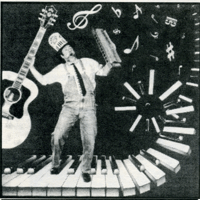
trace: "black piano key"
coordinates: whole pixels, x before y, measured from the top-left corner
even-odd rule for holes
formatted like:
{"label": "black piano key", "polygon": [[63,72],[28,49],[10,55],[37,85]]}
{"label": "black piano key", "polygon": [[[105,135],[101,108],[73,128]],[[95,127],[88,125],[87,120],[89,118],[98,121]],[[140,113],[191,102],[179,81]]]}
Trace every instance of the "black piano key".
{"label": "black piano key", "polygon": [[138,169],[139,170],[142,172],[146,169],[145,168],[142,164],[143,163],[139,163],[141,162],[133,155],[129,155],[129,158],[131,161]]}
{"label": "black piano key", "polygon": [[2,164],[2,173],[7,174],[8,174],[12,173],[16,171],[19,164],[20,163],[25,160],[29,158],[30,158],[30,154],[29,156],[27,155],[19,156],[21,155],[13,155],[9,157],[7,156],[5,157],[3,161],[5,161]]}
{"label": "black piano key", "polygon": [[29,168],[27,172],[29,174],[33,174],[37,172],[52,161],[52,156],[48,156],[45,160],[40,163],[39,164]]}
{"label": "black piano key", "polygon": [[106,161],[106,157],[107,156],[103,155],[101,157],[101,173],[103,174],[107,174],[107,170]]}
{"label": "black piano key", "polygon": [[80,158],[80,156],[76,156],[73,163],[72,164],[69,168],[67,173],[70,174],[74,174],[76,171],[81,161]]}
{"label": "black piano key", "polygon": [[95,157],[94,155],[91,163],[91,174],[96,174],[97,168],[97,162],[98,156],[95,155]]}
{"label": "black piano key", "polygon": [[159,165],[160,163],[160,161],[155,157],[144,150],[142,150],[144,149],[140,150],[140,154],[143,156],[148,160],[154,164]]}
{"label": "black piano key", "polygon": [[111,165],[113,172],[113,174],[117,174],[115,175],[119,174],[119,171],[118,166],[116,162],[115,157],[114,155],[113,155],[109,157]]}
{"label": "black piano key", "polygon": [[67,164],[69,161],[69,159],[70,161],[72,156],[67,155],[66,157],[61,160],[59,168],[59,174]]}
{"label": "black piano key", "polygon": [[35,155],[31,156],[30,158],[19,164],[17,168],[17,172],[18,174],[22,174],[26,172],[31,165],[31,163],[33,163],[37,158],[37,156]]}

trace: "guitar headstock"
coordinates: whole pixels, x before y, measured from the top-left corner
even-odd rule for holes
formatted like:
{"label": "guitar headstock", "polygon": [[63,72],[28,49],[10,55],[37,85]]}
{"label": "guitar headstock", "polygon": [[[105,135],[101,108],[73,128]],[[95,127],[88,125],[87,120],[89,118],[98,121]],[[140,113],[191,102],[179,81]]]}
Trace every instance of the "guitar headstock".
{"label": "guitar headstock", "polygon": [[53,5],[50,6],[46,6],[44,10],[43,8],[41,14],[40,12],[41,17],[39,17],[40,22],[40,26],[41,26],[47,29],[49,26],[53,26],[55,21],[56,21],[55,17],[56,18],[58,17],[57,12],[57,11]]}

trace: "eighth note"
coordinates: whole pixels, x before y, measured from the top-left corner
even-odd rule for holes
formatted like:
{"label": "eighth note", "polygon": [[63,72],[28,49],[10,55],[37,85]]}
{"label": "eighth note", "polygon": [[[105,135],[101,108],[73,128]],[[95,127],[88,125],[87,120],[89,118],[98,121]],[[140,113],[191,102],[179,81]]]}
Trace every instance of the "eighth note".
{"label": "eighth note", "polygon": [[180,65],[178,70],[178,74],[180,77],[182,65]]}
{"label": "eighth note", "polygon": [[119,9],[114,9],[112,6],[112,9],[117,16],[119,19],[121,15],[121,10]]}
{"label": "eighth note", "polygon": [[154,32],[154,34],[150,33],[151,35],[154,39],[158,39],[159,32],[158,34],[158,32]]}
{"label": "eighth note", "polygon": [[138,35],[131,48],[132,49],[129,48],[125,49],[124,52],[126,54],[130,54],[132,51],[136,43],[136,47],[135,50],[137,50],[139,46],[139,35]]}
{"label": "eighth note", "polygon": [[153,13],[151,16],[151,18],[157,23],[158,23],[156,19],[153,17],[155,17]]}
{"label": "eighth note", "polygon": [[132,14],[134,14],[133,18],[136,19],[140,18],[139,17],[139,11],[142,15],[142,9],[141,8],[136,5],[138,4],[135,4],[135,7],[136,11]]}
{"label": "eighth note", "polygon": [[151,55],[150,56],[154,58],[155,58],[156,62],[157,61],[160,59],[158,57]]}

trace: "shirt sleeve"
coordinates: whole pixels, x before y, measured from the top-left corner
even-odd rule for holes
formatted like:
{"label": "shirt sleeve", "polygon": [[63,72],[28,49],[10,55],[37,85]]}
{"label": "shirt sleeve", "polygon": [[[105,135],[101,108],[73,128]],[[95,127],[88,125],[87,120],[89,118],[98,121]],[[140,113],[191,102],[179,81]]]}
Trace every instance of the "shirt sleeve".
{"label": "shirt sleeve", "polygon": [[111,68],[109,64],[108,66],[107,63],[104,67],[103,65],[98,63],[97,61],[92,59],[88,59],[88,62],[89,60],[91,66],[94,71],[95,75],[102,76],[107,76],[110,71]]}

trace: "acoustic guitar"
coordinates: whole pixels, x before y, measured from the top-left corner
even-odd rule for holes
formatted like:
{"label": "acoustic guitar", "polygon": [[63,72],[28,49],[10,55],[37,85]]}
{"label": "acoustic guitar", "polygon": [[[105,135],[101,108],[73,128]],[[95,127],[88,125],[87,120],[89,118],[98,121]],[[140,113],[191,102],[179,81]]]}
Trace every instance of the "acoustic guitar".
{"label": "acoustic guitar", "polygon": [[37,52],[42,40],[45,33],[48,27],[53,26],[57,16],[57,10],[52,6],[46,6],[42,11],[39,18],[40,22],[40,27],[32,44],[30,48],[18,73],[18,74],[14,72],[10,71],[2,71],[2,89],[3,93],[2,104],[2,149],[9,149],[17,147],[25,141],[29,134],[31,129],[31,119],[28,110],[29,104],[37,97],[38,93],[38,89],[35,83],[27,78],[26,77],[30,67],[31,63]]}

